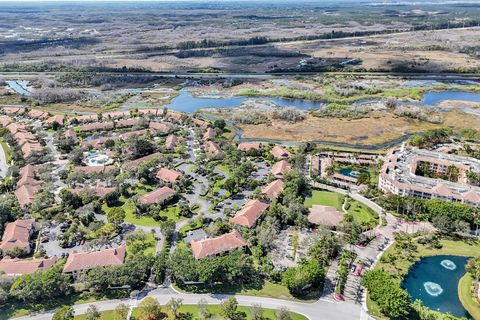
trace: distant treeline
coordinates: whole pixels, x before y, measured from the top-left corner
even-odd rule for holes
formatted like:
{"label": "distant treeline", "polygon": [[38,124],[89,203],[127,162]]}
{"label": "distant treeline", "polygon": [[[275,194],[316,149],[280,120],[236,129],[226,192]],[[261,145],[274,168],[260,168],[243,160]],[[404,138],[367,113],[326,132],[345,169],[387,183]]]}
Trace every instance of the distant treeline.
{"label": "distant treeline", "polygon": [[81,37],[77,38],[72,38],[50,39],[26,40],[18,40],[0,41],[0,54],[20,52],[25,52],[37,50],[45,47],[62,46],[66,48],[79,48],[87,45],[91,45],[95,44],[99,42],[99,40],[91,37]]}
{"label": "distant treeline", "polygon": [[24,64],[17,63],[7,64],[0,65],[0,72],[87,72],[120,73],[148,73],[153,71],[139,67],[127,67],[117,68],[105,66],[79,66],[66,64],[46,63],[28,63]]}
{"label": "distant treeline", "polygon": [[473,21],[455,22],[444,22],[432,24],[425,24],[413,26],[409,28],[377,30],[357,31],[349,32],[332,30],[332,32],[319,34],[290,37],[273,38],[262,36],[256,36],[251,38],[225,41],[219,40],[205,39],[198,41],[186,41],[178,43],[176,46],[165,46],[150,48],[142,48],[137,51],[141,52],[150,51],[175,50],[174,49],[182,50],[208,48],[212,48],[232,46],[246,46],[267,44],[269,43],[317,40],[345,38],[350,37],[359,37],[380,34],[388,34],[411,31],[433,30],[452,29],[466,27],[480,26],[480,20],[471,20]]}

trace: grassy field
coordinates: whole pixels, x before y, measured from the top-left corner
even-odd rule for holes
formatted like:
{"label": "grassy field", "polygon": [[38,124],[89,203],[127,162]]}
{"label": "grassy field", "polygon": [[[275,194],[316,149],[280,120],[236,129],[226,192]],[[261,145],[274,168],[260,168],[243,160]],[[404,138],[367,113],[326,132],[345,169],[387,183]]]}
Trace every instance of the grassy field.
{"label": "grassy field", "polygon": [[[185,314],[189,313],[193,315],[193,319],[199,319],[199,309],[197,305],[184,305],[180,308],[179,312]],[[208,305],[207,310],[213,315],[208,319],[215,320],[220,320],[225,318],[220,316],[221,307],[218,305]],[[272,309],[264,309],[263,316],[269,320],[273,320],[277,319],[276,314],[275,316],[276,311]],[[239,306],[238,311],[245,312],[247,320],[251,320],[252,318],[251,312],[249,307]],[[308,319],[304,316],[290,311],[291,320],[304,320]],[[132,313],[132,318],[135,319],[139,316],[140,312],[140,308],[135,308]],[[169,314],[166,308],[162,308],[162,311]],[[111,318],[105,318],[106,320]]]}
{"label": "grassy field", "polygon": [[307,208],[311,208],[314,204],[321,205],[332,206],[336,208],[340,211],[342,211],[342,205],[344,200],[344,196],[338,193],[328,191],[312,190],[312,194],[311,197],[306,198],[304,204]]}
{"label": "grassy field", "polygon": [[0,308],[0,319],[9,319],[22,316],[25,316],[35,312],[40,312],[53,309],[65,305],[74,305],[90,303],[103,300],[115,299],[128,297],[129,293],[125,291],[116,291],[105,294],[101,294],[97,295],[89,293],[78,294],[72,295],[57,299],[50,299],[43,303],[32,304],[19,302],[17,303],[11,303]]}
{"label": "grassy field", "polygon": [[[134,201],[126,200],[122,196],[119,200],[125,203],[121,206],[125,211],[125,222],[143,226],[150,227],[160,226],[160,222],[148,216],[141,216],[137,217],[135,214],[136,209]],[[164,209],[160,212],[160,215],[173,220],[177,222],[186,218],[178,216],[179,210],[177,206],[171,206]],[[112,209],[105,204],[102,204],[102,210],[106,213]]]}
{"label": "grassy field", "polygon": [[461,302],[464,307],[470,314],[474,319],[480,319],[480,307],[479,303],[474,300],[472,291],[473,283],[473,279],[469,273],[467,273],[459,280],[458,290],[458,294]]}
{"label": "grassy field", "polygon": [[[101,312],[101,315],[100,320],[113,320],[115,315],[113,310],[109,311],[107,311]],[[83,315],[78,315],[74,317],[74,319],[79,320],[86,320],[87,318],[86,314],[81,314]]]}
{"label": "grassy field", "polygon": [[[141,240],[135,240],[141,242],[141,244],[145,246],[144,254],[146,255],[151,254],[149,255],[154,255],[157,242],[153,233],[146,232],[146,237],[145,241]],[[127,245],[127,252],[129,252],[132,244],[131,243],[128,247]]]}
{"label": "grassy field", "polygon": [[312,302],[318,299],[318,292],[313,290],[306,296],[301,298],[294,297],[285,286],[267,281],[259,281],[258,283],[254,282],[243,287],[234,285],[230,285],[204,286],[194,286],[182,287],[174,286],[178,291],[202,293],[219,294],[237,294],[253,296],[275,298],[294,301],[305,302]]}
{"label": "grassy field", "polygon": [[[395,248],[395,244],[391,246],[384,252],[383,256],[391,255],[396,258],[394,261],[382,261],[382,258],[375,267],[375,269],[382,269],[395,276],[399,284],[406,275],[412,265],[423,257],[439,255],[452,255],[472,257],[480,255],[480,242],[470,242],[447,240],[440,240],[441,247],[440,249],[430,248],[425,245],[414,242],[417,246],[417,250],[414,254],[412,259],[408,260]],[[370,314],[379,319],[387,319],[380,312],[377,305],[369,299],[367,299],[367,306]]]}
{"label": "grassy field", "polygon": [[[342,206],[345,196],[341,194],[333,192],[328,191],[312,190],[312,196],[306,198],[304,204],[308,208],[309,208],[316,204],[319,205],[333,206],[334,207],[341,212],[343,213]],[[375,224],[377,219],[376,214],[372,210],[361,203],[360,203],[351,199],[349,201],[350,205],[349,209],[346,211],[353,215],[355,221],[360,224],[365,225],[369,225]]]}

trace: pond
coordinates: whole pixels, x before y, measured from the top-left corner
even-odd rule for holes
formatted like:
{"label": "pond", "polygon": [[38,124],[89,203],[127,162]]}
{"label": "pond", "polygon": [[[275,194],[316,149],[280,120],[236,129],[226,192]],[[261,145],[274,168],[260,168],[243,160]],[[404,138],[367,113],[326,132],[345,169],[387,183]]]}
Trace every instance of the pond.
{"label": "pond", "polygon": [[464,267],[469,258],[465,257],[444,255],[438,256],[424,257],[411,268],[407,276],[402,283],[402,287],[409,293],[413,301],[419,299],[424,305],[433,310],[451,314],[458,317],[466,317],[471,319],[469,313],[465,310],[458,297],[458,284],[460,279],[465,273]]}
{"label": "pond", "polygon": [[26,81],[12,81],[8,80],[4,82],[13,90],[21,95],[29,95],[30,93],[31,92],[27,90],[28,82]]}
{"label": "pond", "polygon": [[369,174],[368,170],[356,170],[349,168],[341,168],[339,171],[339,173],[343,175],[348,176],[355,178],[357,178],[363,173]]}
{"label": "pond", "polygon": [[302,109],[318,109],[325,104],[317,101],[300,100],[277,98],[261,97],[257,98],[243,97],[210,98],[203,98],[195,97],[187,90],[181,90],[178,97],[173,98],[170,104],[163,106],[170,109],[183,112],[192,113],[200,109],[210,108],[237,107],[241,105],[244,102],[250,99],[256,99],[256,100],[272,102],[281,107],[290,106]]}

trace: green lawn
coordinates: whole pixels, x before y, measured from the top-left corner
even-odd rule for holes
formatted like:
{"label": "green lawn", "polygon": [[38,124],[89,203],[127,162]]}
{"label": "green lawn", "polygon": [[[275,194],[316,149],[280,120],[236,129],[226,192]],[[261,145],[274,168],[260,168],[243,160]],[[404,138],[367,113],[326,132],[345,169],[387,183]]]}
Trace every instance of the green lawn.
{"label": "green lawn", "polygon": [[[336,208],[343,213],[342,206],[345,196],[341,194],[333,192],[328,191],[312,190],[312,195],[306,198],[304,203],[305,207],[309,208],[315,205],[319,205],[332,206]],[[370,228],[374,227],[378,218],[377,214],[372,210],[363,204],[352,199],[349,199],[350,206],[348,212],[353,215],[354,220],[358,223],[362,225],[369,226]]]}
{"label": "green lawn", "polygon": [[237,294],[264,297],[275,298],[294,301],[302,301],[300,302],[313,301],[319,298],[317,290],[313,290],[306,296],[301,298],[294,297],[285,286],[267,281],[262,281],[256,282],[254,281],[250,284],[246,285],[243,287],[235,285],[220,284],[215,286],[201,286],[203,285],[196,286],[192,285],[182,288],[175,286],[178,291],[199,293],[222,294]]}
{"label": "green lawn", "polygon": [[51,299],[47,300],[43,303],[32,304],[19,302],[17,303],[11,303],[1,307],[0,309],[0,319],[9,319],[22,316],[26,316],[35,312],[41,312],[57,308],[63,305],[74,305],[90,303],[97,301],[113,299],[124,298],[129,296],[129,292],[120,290],[118,291],[112,291],[105,294],[98,294],[98,295],[90,293],[76,294],[56,299]]}
{"label": "green lawn", "polygon": [[[134,201],[126,200],[122,196],[120,199],[122,202],[125,201],[122,207],[125,211],[125,222],[131,223],[137,225],[152,227],[160,226],[160,222],[148,216],[141,216],[137,217],[135,214],[136,209]],[[160,214],[162,216],[164,216],[177,222],[186,219],[179,216],[179,210],[177,206],[171,206],[162,210]],[[102,206],[102,210],[106,213],[111,209],[104,203]]]}
{"label": "green lawn", "polygon": [[[100,320],[113,320],[114,318],[114,312],[112,309],[111,311],[107,311],[101,312],[101,315]],[[83,315],[78,315],[74,317],[74,319],[79,320],[85,320],[87,319],[86,314],[81,314]]]}
{"label": "green lawn", "polygon": [[312,190],[312,196],[306,198],[304,203],[305,207],[310,208],[314,205],[318,205],[333,206],[338,210],[342,212],[342,206],[344,199],[344,195],[337,193],[328,191]]}
{"label": "green lawn", "polygon": [[226,179],[227,178],[231,177],[232,173],[231,173],[230,169],[223,165],[217,165],[216,168],[221,171],[226,175]]}
{"label": "green lawn", "polygon": [[145,255],[151,254],[149,255],[155,255],[155,252],[157,241],[155,238],[154,234],[150,233],[151,232],[146,232],[145,235],[146,237],[144,241],[142,240],[136,240],[131,244],[127,247],[127,252],[129,252],[132,245],[137,244],[136,241],[137,241],[141,242],[138,244],[144,245],[145,249],[144,251],[143,251]]}
{"label": "green lawn", "polygon": [[[199,319],[199,309],[197,305],[182,305],[180,309],[180,313],[191,313],[194,319]],[[225,319],[220,316],[221,305],[208,305],[207,309],[212,315],[211,320],[218,320]],[[263,315],[266,319],[273,320],[277,319],[276,315],[276,310],[270,309],[264,309]],[[252,316],[249,307],[239,306],[238,311],[245,312],[247,320],[251,320]],[[308,319],[304,316],[293,312],[289,312],[292,320],[306,320]],[[135,308],[132,313],[132,319],[135,319],[140,313],[140,308]],[[168,311],[164,308],[162,308],[164,313],[168,314]]]}
{"label": "green lawn", "polygon": [[467,273],[459,280],[458,291],[459,299],[464,307],[470,314],[474,319],[480,319],[480,306],[478,302],[474,300],[472,291],[473,283],[473,279],[469,273]]}

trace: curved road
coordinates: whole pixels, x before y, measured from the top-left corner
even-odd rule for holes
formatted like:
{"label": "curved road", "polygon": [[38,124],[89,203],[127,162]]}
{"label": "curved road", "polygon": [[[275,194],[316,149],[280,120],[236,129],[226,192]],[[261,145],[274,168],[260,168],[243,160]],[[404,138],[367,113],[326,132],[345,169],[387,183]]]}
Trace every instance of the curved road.
{"label": "curved road", "polygon": [[[335,302],[326,300],[322,300],[312,303],[305,303],[269,298],[251,296],[235,295],[240,305],[245,306],[260,305],[265,308],[277,309],[286,308],[291,311],[301,314],[312,320],[343,320],[360,319],[361,307],[357,304],[346,302]],[[147,295],[147,297],[152,297],[158,300],[160,304],[164,305],[172,298],[179,298],[183,299],[183,304],[198,304],[200,300],[204,300],[209,304],[219,304],[225,299],[233,295],[188,294],[181,294],[177,293],[173,294],[158,292],[154,290]],[[86,313],[87,309],[90,305],[95,305],[101,311],[113,310],[118,304],[123,303],[132,306],[138,305],[141,300],[127,299],[110,300],[102,301],[89,304],[73,305],[74,310],[77,315]],[[30,319],[35,320],[42,320],[51,319],[54,312],[54,309],[45,313],[20,317],[15,319],[24,320]]]}

